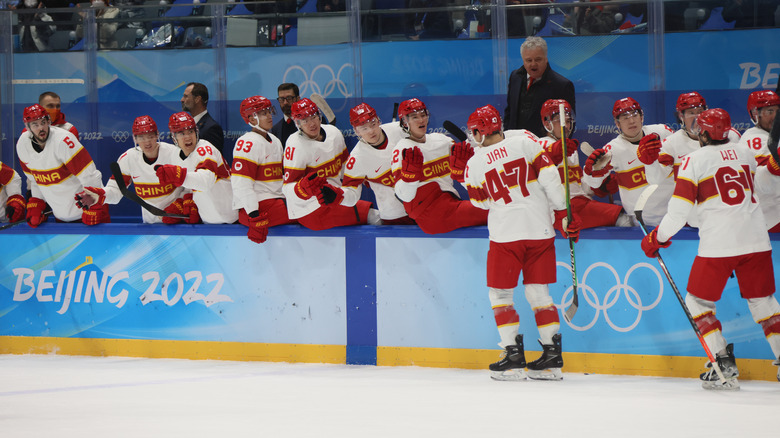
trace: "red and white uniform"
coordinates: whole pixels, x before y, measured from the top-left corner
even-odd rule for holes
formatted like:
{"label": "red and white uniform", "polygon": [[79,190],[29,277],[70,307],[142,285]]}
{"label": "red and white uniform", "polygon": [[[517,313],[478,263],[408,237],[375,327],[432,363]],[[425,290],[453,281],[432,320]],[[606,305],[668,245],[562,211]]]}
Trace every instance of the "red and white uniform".
{"label": "red and white uniform", "polygon": [[200,139],[197,144],[195,150],[178,164],[188,170],[182,186],[192,190],[193,200],[197,206],[202,222],[208,224],[235,223],[238,218],[238,212],[233,206],[233,194],[229,168],[219,150],[208,141]]}
{"label": "red and white uniform", "polygon": [[1,162],[0,163],[0,222],[8,222],[7,218],[5,214],[5,209],[6,203],[9,197],[17,195],[22,196],[22,182],[20,177],[13,168]]}
{"label": "red and white uniform", "polygon": [[69,122],[67,122],[65,118],[65,114],[60,111],[57,115],[56,119],[51,122],[51,125],[70,131],[73,135],[80,139],[79,133],[75,126]]}
{"label": "red and white uniform", "polygon": [[749,148],[754,155],[759,165],[765,165],[770,156],[768,145],[769,132],[755,125],[754,127],[747,129],[742,135],[739,141],[740,144]]}
{"label": "red and white uniform", "polygon": [[239,211],[239,219],[243,224],[248,226],[247,214],[256,210],[269,212],[269,226],[273,226],[296,222],[289,219],[282,191],[283,177],[283,147],[280,140],[272,134],[268,133],[270,141],[256,132],[250,131],[237,139],[233,154],[233,164],[231,174],[231,181],[233,193],[233,207]]}
{"label": "red and white uniform", "polygon": [[[630,216],[634,217],[634,208],[639,197],[648,183],[645,172],[645,166],[637,157],[638,144],[634,144],[625,139],[621,134],[604,146],[605,150],[612,153],[611,164],[616,175],[619,188],[619,192],[624,211]],[[666,211],[668,199],[671,195],[671,191],[667,194],[659,193],[660,187],[653,196],[649,199],[643,211],[643,219],[647,224],[654,225],[658,224]],[[643,125],[643,136],[656,132],[663,140],[674,132],[667,126],[662,124]],[[596,178],[585,174],[582,180],[591,187],[600,187],[608,175]]]}
{"label": "red and white uniform", "polygon": [[384,124],[381,127],[385,134],[386,140],[381,146],[374,147],[360,140],[353,149],[346,164],[343,183],[344,197],[343,205],[351,206],[356,204],[361,195],[363,183],[367,182],[374,193],[380,216],[384,220],[393,220],[407,216],[403,203],[396,198],[394,188],[395,182],[391,169],[393,149],[400,140],[406,136],[397,122]]}
{"label": "red and white uniform", "polygon": [[[396,182],[395,187],[395,193],[405,204],[415,199],[418,189],[423,186],[434,183],[438,185],[441,191],[453,193],[457,198],[458,194],[454,186],[449,167],[449,155],[453,140],[441,133],[428,133],[425,137],[425,142],[419,143],[409,138],[401,139],[396,145],[393,151],[392,170]],[[416,182],[406,182],[401,180],[400,175],[402,164],[402,150],[418,146],[423,153],[424,161],[423,170],[424,180]]]}
{"label": "red and white uniform", "polygon": [[27,175],[28,186],[33,196],[44,200],[51,207],[54,217],[64,222],[81,221],[82,211],[74,201],[75,194],[81,192],[84,186],[103,187],[101,176],[88,152],[73,134],[66,130],[50,125],[50,132],[42,152],[37,152],[33,147],[30,132],[21,135],[16,146],[17,153],[23,172]]}
{"label": "red and white uniform", "polygon": [[775,185],[773,182],[776,177],[768,173],[765,167],[770,156],[768,146],[769,132],[759,127],[755,126],[745,131],[740,140],[739,143],[749,148],[754,155],[759,166],[756,175],[757,192],[759,197],[760,206],[765,218],[767,225],[767,229],[772,229],[774,233],[780,231],[780,229],[774,229],[780,222],[780,192],[769,188]]}
{"label": "red and white uniform", "polygon": [[[125,184],[129,187],[131,183],[136,194],[151,205],[164,209],[176,199],[182,196],[185,189],[181,187],[177,187],[173,184],[161,184],[154,168],[157,165],[163,165],[167,164],[178,165],[181,160],[179,156],[180,149],[169,143],[159,142],[158,157],[153,163],[147,162],[143,152],[137,147],[128,150],[119,157],[117,161],[121,170]],[[112,175],[105,187],[106,204],[116,204],[122,199],[122,195]],[[162,218],[153,214],[142,208],[142,218],[144,223],[162,223]]]}

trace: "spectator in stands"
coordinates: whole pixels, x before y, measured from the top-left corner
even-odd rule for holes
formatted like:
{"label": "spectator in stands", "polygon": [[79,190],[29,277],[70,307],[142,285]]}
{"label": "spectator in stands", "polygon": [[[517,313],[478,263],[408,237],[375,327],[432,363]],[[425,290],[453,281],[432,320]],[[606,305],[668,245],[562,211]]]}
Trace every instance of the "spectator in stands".
{"label": "spectator in stands", "polygon": [[[418,33],[411,38],[415,39],[428,39],[455,38],[451,12],[445,11],[430,10],[416,13],[414,16],[414,28]],[[446,7],[450,3],[445,0],[409,0],[409,8],[421,8],[426,9]]]}
{"label": "spectator in stands", "polygon": [[[56,26],[58,31],[67,30],[74,30],[76,26],[74,19],[74,14],[72,10],[68,10],[70,11],[56,12],[49,11],[48,13],[52,18]],[[71,7],[71,0],[40,0],[44,8],[51,9],[65,9]]]}
{"label": "spectator in stands", "polygon": [[79,133],[75,126],[65,120],[65,114],[61,112],[61,99],[59,95],[51,91],[46,91],[39,96],[39,104],[46,110],[50,117],[51,121],[51,125],[68,130],[79,139]]}
{"label": "spectator in stands", "polygon": [[49,38],[56,30],[52,17],[45,12],[44,5],[37,0],[26,0],[17,5],[16,10],[18,11],[20,44],[22,51],[28,52],[49,51]]}
{"label": "spectator in stands", "polygon": [[[132,20],[130,19],[142,20],[146,17],[146,10],[142,6],[146,2],[143,0],[114,0],[114,4],[119,8],[120,12],[118,18],[123,19]],[[138,29],[145,29],[144,21],[130,21],[120,23],[120,27],[124,27]]]}
{"label": "spectator in stands", "polygon": [[[546,8],[511,8],[506,10],[507,22],[507,35],[511,37],[529,36],[533,35],[544,27],[546,23],[547,12]],[[542,2],[539,0],[506,0],[507,6],[527,4],[537,4]],[[526,28],[526,17],[534,17],[532,21],[535,24],[530,28]],[[540,18],[537,24],[535,22],[535,16]]]}
{"label": "spectator in stands", "polygon": [[[117,48],[118,46],[115,35],[120,23],[113,21],[119,16],[120,10],[112,5],[112,0],[91,0],[91,8],[95,8],[95,16],[98,21],[98,48],[105,49]],[[83,24],[79,24],[76,29],[77,38],[81,39],[84,35]],[[87,15],[87,11],[79,12],[83,20]]]}
{"label": "spectator in stands", "polygon": [[280,139],[283,149],[289,136],[297,131],[296,125],[291,117],[291,109],[293,104],[300,100],[299,89],[297,85],[293,83],[283,83],[278,86],[277,91],[278,95],[277,99],[284,118],[272,126],[271,133]]}
{"label": "spectator in stands", "polygon": [[766,27],[775,27],[775,12],[779,5],[777,0],[725,0],[723,9],[721,13],[724,21],[729,22],[735,21],[735,28]]}
{"label": "spectator in stands", "polygon": [[206,140],[218,149],[228,162],[233,157],[228,156],[229,151],[223,152],[224,140],[224,133],[222,127],[211,116],[207,111],[207,106],[209,98],[208,88],[203,84],[195,82],[189,82],[186,87],[181,100],[182,110],[190,113],[196,122],[199,134],[199,138]]}
{"label": "spectator in stands", "polygon": [[[570,24],[568,20],[564,23],[573,27],[576,33],[584,35],[597,34],[606,34],[616,29],[617,25],[615,18],[615,13],[619,11],[617,5],[589,5],[585,6],[579,6],[574,8],[574,12],[570,17],[577,21]],[[600,2],[605,0],[589,0],[587,3]]]}

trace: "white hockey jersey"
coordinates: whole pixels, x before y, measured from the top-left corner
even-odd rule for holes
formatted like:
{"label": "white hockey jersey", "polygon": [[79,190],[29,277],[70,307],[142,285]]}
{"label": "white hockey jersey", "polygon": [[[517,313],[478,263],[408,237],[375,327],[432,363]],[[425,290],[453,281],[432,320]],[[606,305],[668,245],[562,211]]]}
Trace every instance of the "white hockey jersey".
{"label": "white hockey jersey", "polygon": [[739,143],[749,148],[754,155],[759,165],[765,165],[770,156],[768,145],[769,132],[757,126],[748,129],[742,134]]}
{"label": "white hockey jersey", "polygon": [[270,141],[254,131],[250,131],[237,139],[233,153],[233,162],[231,174],[231,181],[233,193],[233,207],[238,210],[243,209],[248,213],[257,210],[259,202],[269,199],[279,199],[284,197],[282,191],[283,175],[282,152],[283,148],[280,140],[272,134],[268,133]]}
{"label": "white hockey jersey", "polygon": [[[582,181],[583,173],[579,161],[579,154],[575,152],[571,155],[567,157],[569,188],[570,199],[579,196],[584,196],[588,198],[592,198],[592,192],[588,186],[583,187]],[[538,139],[539,144],[545,149],[557,141],[554,137],[546,136]],[[564,165],[562,161],[557,167],[561,179],[562,185],[565,181],[564,176]]]}
{"label": "white hockey jersey", "polygon": [[489,237],[491,241],[502,243],[523,240],[540,240],[555,237],[550,211],[565,209],[565,196],[558,171],[539,143],[529,136],[506,138],[500,142],[490,146],[477,148],[474,155],[468,162],[465,173],[465,180],[472,204],[480,208],[489,210],[488,219]]}
{"label": "white hockey jersey", "polygon": [[361,195],[363,183],[367,181],[374,194],[381,219],[388,220],[397,219],[407,215],[403,205],[395,196],[394,187],[395,183],[391,168],[393,151],[396,144],[407,135],[401,129],[398,123],[388,123],[381,126],[386,136],[386,142],[378,147],[374,147],[361,140],[356,144],[347,161],[343,180],[344,200],[343,205],[350,206],[356,205]]}
{"label": "white hockey jersey", "polygon": [[238,210],[233,208],[233,195],[229,168],[219,150],[206,140],[200,139],[197,144],[195,150],[178,164],[188,170],[182,186],[192,190],[193,200],[197,206],[202,222],[208,224],[235,223],[238,219]]}
{"label": "white hockey jersey", "polygon": [[[425,137],[425,141],[420,143],[408,138],[401,139],[393,149],[392,158],[392,171],[395,182],[395,194],[404,202],[410,202],[415,198],[418,188],[427,184],[436,183],[443,192],[449,192],[459,197],[450,174],[449,161],[450,149],[454,143],[452,139],[440,133],[428,133]],[[421,181],[407,182],[401,180],[400,175],[402,164],[402,150],[418,146],[423,154],[423,176]]]}
{"label": "white hockey jersey", "polygon": [[30,133],[24,133],[17,142],[16,150],[23,171],[27,177],[27,187],[32,191],[32,196],[45,200],[50,207],[55,218],[67,222],[81,220],[82,211],[74,201],[75,194],[81,192],[84,186],[103,187],[101,174],[97,169],[90,155],[73,134],[66,130],[50,125],[50,133],[42,151],[38,153],[33,147]]}
{"label": "white hockey jersey", "polygon": [[13,168],[1,162],[0,163],[0,222],[8,222],[5,212],[6,203],[9,197],[17,195],[22,195],[22,183],[20,177]]}

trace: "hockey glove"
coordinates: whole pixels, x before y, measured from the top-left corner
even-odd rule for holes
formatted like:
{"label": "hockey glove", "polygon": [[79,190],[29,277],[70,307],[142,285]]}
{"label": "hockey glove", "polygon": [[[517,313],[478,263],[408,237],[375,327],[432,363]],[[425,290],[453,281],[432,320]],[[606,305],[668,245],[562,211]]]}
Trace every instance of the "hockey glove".
{"label": "hockey glove", "polygon": [[326,205],[332,203],[336,205],[340,205],[344,198],[344,193],[343,188],[332,185],[328,183],[322,187],[320,192],[317,196],[318,201],[320,205]]}
{"label": "hockey glove", "polygon": [[[163,210],[167,213],[179,215],[184,215],[183,204],[183,200],[180,198],[175,200],[167,207]],[[165,224],[177,224],[183,221],[181,218],[171,217],[167,217],[163,216],[161,221]]]}
{"label": "hockey glove", "polygon": [[187,216],[189,216],[189,219],[184,219],[184,222],[190,224],[196,224],[200,223],[199,211],[196,203],[194,202],[192,194],[185,194],[182,199],[182,213]]}
{"label": "hockey glove", "polygon": [[163,184],[171,183],[178,187],[182,185],[186,177],[187,169],[179,166],[165,164],[167,165],[158,165],[154,167],[159,180]]}
{"label": "hockey glove", "polygon": [[574,240],[575,244],[577,242],[582,225],[582,221],[576,213],[572,212],[572,217],[571,221],[568,221],[567,216],[567,211],[564,209],[560,210],[555,210],[555,221],[554,228],[561,232],[564,237]]}
{"label": "hockey glove", "polygon": [[668,248],[671,244],[671,240],[664,242],[659,242],[657,239],[657,235],[658,227],[654,229],[644,237],[641,243],[641,248],[645,253],[647,257],[651,258],[655,258],[658,254],[658,250],[661,248]]}
{"label": "hockey glove", "polygon": [[468,161],[474,154],[474,150],[468,142],[464,141],[462,142],[454,143],[451,148],[451,152],[449,158],[449,165],[452,179],[459,182],[463,183],[465,178],[464,174]]}
{"label": "hockey glove", "polygon": [[12,195],[6,202],[6,216],[10,222],[17,222],[21,220],[25,217],[25,210],[26,206],[25,199],[20,195]]}
{"label": "hockey glove", "polygon": [[406,182],[416,182],[421,180],[424,161],[423,155],[419,147],[415,146],[414,147],[405,149],[402,152],[402,158],[401,179]]}
{"label": "hockey glove", "polygon": [[88,187],[84,187],[84,190],[76,194],[74,198],[78,207],[83,210],[88,210],[91,206],[104,204],[106,196],[104,188]]}
{"label": "hockey glove", "polygon": [[[563,146],[561,140],[558,140],[550,145],[545,149],[551,159],[556,166],[562,163],[563,157]],[[566,146],[567,152],[569,157],[576,153],[579,143],[577,140],[568,138],[566,141]]]}
{"label": "hockey glove", "polygon": [[611,154],[602,148],[594,151],[587,159],[583,168],[584,173],[593,177],[601,177],[607,175],[612,170],[611,161]]}
{"label": "hockey glove", "polygon": [[774,158],[770,156],[769,160],[768,160],[766,165],[768,170],[771,174],[776,176],[780,176],[780,167]]}
{"label": "hockey glove", "polygon": [[46,218],[43,213],[46,206],[46,202],[40,198],[32,197],[28,201],[26,206],[27,210],[26,219],[29,225],[34,228],[38,226],[46,220]]}
{"label": "hockey glove", "polygon": [[260,212],[256,210],[248,214],[248,218],[249,222],[247,236],[252,241],[259,244],[265,242],[267,237],[269,221],[268,216],[269,216],[267,211]]}
{"label": "hockey glove", "polygon": [[658,159],[662,144],[659,134],[653,133],[645,136],[640,140],[637,150],[637,157],[642,163],[648,165],[652,164]]}
{"label": "hockey glove", "polygon": [[322,188],[327,182],[326,178],[318,175],[317,172],[312,172],[298,181],[295,186],[295,192],[300,198],[306,200],[314,196],[316,196],[320,193]]}
{"label": "hockey glove", "polygon": [[89,226],[96,225],[102,223],[111,223],[110,219],[109,206],[105,204],[101,203],[95,203],[90,207],[86,208],[82,213],[82,223]]}
{"label": "hockey glove", "polygon": [[619,190],[619,186],[617,181],[617,177],[613,174],[611,174],[604,180],[599,188],[594,188],[592,189],[595,195],[599,197],[607,197],[611,194],[616,194]]}

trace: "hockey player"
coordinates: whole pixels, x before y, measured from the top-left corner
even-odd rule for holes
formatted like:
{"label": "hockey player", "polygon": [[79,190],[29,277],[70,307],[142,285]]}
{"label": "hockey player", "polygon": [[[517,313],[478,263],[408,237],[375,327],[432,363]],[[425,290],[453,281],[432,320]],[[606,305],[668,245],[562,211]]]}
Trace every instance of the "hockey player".
{"label": "hockey player", "polygon": [[[186,223],[199,223],[198,217],[207,224],[235,223],[238,218],[238,212],[233,207],[232,191],[229,168],[219,150],[206,140],[199,139],[197,126],[192,116],[184,111],[169,116],[169,128],[175,144],[180,148],[180,165],[166,164],[155,166],[157,175],[161,184],[172,184],[177,187],[182,186],[192,192],[184,195],[183,199],[178,199],[165,209],[166,212],[190,216]],[[163,223],[171,223],[171,218],[164,218]]]}
{"label": "hockey player", "polygon": [[575,119],[572,109],[568,102],[562,99],[549,99],[542,105],[541,114],[544,128],[547,132],[547,136],[540,138],[539,142],[557,167],[560,174],[562,183],[565,183],[563,160],[563,147],[561,139],[560,104],[564,105],[565,126],[568,174],[571,209],[576,212],[582,222],[581,229],[603,226],[632,226],[630,217],[624,213],[620,205],[599,202],[592,199],[593,192],[589,186],[582,184],[582,170],[579,164],[579,158],[577,152],[580,143],[571,137],[574,131]]}
{"label": "hockey player", "polygon": [[361,103],[350,110],[350,122],[360,140],[353,149],[346,163],[343,186],[345,200],[342,205],[354,205],[360,198],[363,184],[367,183],[374,193],[382,224],[391,225],[413,225],[414,221],[409,218],[401,201],[395,197],[394,188],[395,181],[391,171],[392,153],[395,146],[405,135],[397,123],[382,124],[374,108],[365,103]]}
{"label": "hockey player", "polygon": [[[775,287],[770,243],[753,189],[753,174],[756,168],[756,161],[748,149],[729,140],[728,135],[731,125],[729,114],[721,109],[710,109],[697,116],[698,136],[701,148],[685,156],[679,169],[673,197],[669,202],[668,210],[660,224],[642,240],[642,248],[648,257],[655,257],[659,248],[667,248],[671,243],[671,238],[683,227],[692,209],[699,220],[699,250],[691,269],[685,301],[710,350],[717,355],[717,362],[727,380],[725,385],[719,382],[717,374],[711,369],[700,376],[705,389],[735,389],[739,387],[738,373],[732,344],[727,344],[721,332],[721,324],[716,316],[716,303],[720,298],[730,274],[735,271],[741,295],[746,299],[753,318],[763,329],[775,357],[780,356],[780,306],[774,296]],[[780,365],[780,357],[774,364]]]}
{"label": "hockey player", "polygon": [[[615,173],[619,189],[620,197],[625,213],[631,217],[634,225],[634,206],[641,193],[648,184],[645,174],[645,166],[638,158],[638,149],[645,143],[652,143],[654,148],[660,146],[661,141],[673,132],[668,126],[662,124],[644,125],[644,118],[642,109],[638,102],[629,96],[616,101],[613,107],[612,114],[620,134],[601,149],[595,150],[588,158],[583,168],[583,181],[591,187],[600,187],[613,169]],[[661,194],[648,201],[646,216],[642,216],[648,224],[657,225],[666,210],[666,202],[669,198]]]}
{"label": "hockey player", "polygon": [[[155,170],[155,166],[166,164],[174,165],[179,162],[179,149],[172,144],[158,141],[159,135],[156,123],[149,115],[136,117],[132,125],[132,132],[135,146],[122,154],[117,160],[122,173],[124,184],[129,187],[131,183],[138,196],[153,206],[164,209],[183,196],[184,188],[176,186],[170,183],[160,183]],[[85,187],[85,190],[76,195],[77,203],[83,206],[90,206],[97,201],[109,204],[117,204],[122,200],[122,194],[112,174],[105,188]],[[178,219],[162,218],[142,209],[142,221],[149,224],[159,223],[165,220],[176,222]]]}
{"label": "hockey player", "polygon": [[765,165],[770,155],[767,147],[769,134],[778,110],[780,107],[780,97],[774,92],[770,90],[759,90],[751,93],[748,98],[747,109],[751,120],[755,126],[745,131],[741,138],[740,143],[747,146],[754,154],[759,165]]}
{"label": "hockey player", "polygon": [[17,222],[25,218],[26,201],[22,195],[21,185],[21,179],[14,169],[0,161],[0,204],[5,206],[4,214],[0,215],[0,222]]}
{"label": "hockey player", "polygon": [[[487,283],[489,295],[505,356],[500,360],[490,365],[491,377],[497,380],[521,380],[526,377],[523,338],[518,332],[519,318],[514,306],[513,294],[522,270],[526,298],[534,312],[543,350],[540,358],[527,364],[529,377],[536,379],[562,380],[561,368],[563,364],[558,312],[549,294],[548,284],[556,282],[556,265],[554,241],[556,227],[566,236],[574,239],[578,239],[580,222],[576,213],[572,211],[572,222],[567,224],[564,193],[559,174],[547,154],[532,136],[504,138],[499,111],[489,105],[476,110],[468,119],[468,129],[474,143],[480,146],[466,165],[466,183],[473,206],[489,211],[488,222],[490,245],[487,257]],[[550,210],[554,210],[555,226],[551,220]]]}
{"label": "hockey player", "polygon": [[341,186],[348,154],[343,136],[336,126],[322,124],[319,107],[307,97],[294,103],[292,107],[292,117],[300,131],[287,139],[284,155],[284,179],[283,192],[286,198],[289,217],[298,220],[300,224],[312,230],[322,230],[335,227],[370,223],[375,224],[379,223],[379,213],[371,207],[370,202],[360,200],[350,206],[346,205],[344,191]]}
{"label": "hockey player", "polygon": [[102,187],[101,175],[88,152],[73,134],[66,130],[50,126],[50,117],[44,108],[36,104],[24,109],[23,115],[26,131],[21,134],[16,146],[17,154],[23,171],[26,175],[31,196],[27,203],[27,222],[32,227],[36,227],[46,220],[44,213],[47,203],[55,218],[63,222],[71,222],[80,220],[87,225],[111,222],[107,204],[96,203],[86,210],[79,208],[73,200],[76,194],[82,191],[85,186]]}
{"label": "hockey player", "polygon": [[247,237],[255,243],[263,243],[267,238],[268,227],[279,225],[297,223],[288,217],[288,213],[282,192],[283,166],[283,147],[280,140],[269,132],[273,126],[274,109],[270,100],[262,96],[253,96],[242,100],[240,107],[240,113],[243,119],[252,129],[237,139],[233,153],[233,162],[231,179],[234,208],[239,209],[239,222],[248,227]]}
{"label": "hockey player", "polygon": [[79,138],[79,133],[75,126],[65,120],[65,114],[61,112],[61,99],[59,95],[51,91],[43,92],[39,97],[39,103],[47,112],[49,114],[52,126],[55,126],[69,131],[77,138]]}
{"label": "hockey player", "polygon": [[[487,224],[487,211],[475,207],[468,201],[461,201],[453,184],[453,178],[463,178],[463,169],[474,152],[470,144],[466,142],[455,143],[448,137],[439,133],[428,134],[429,113],[424,103],[418,99],[414,98],[401,102],[398,113],[401,126],[408,135],[395,146],[392,156],[392,169],[395,182],[395,194],[404,204],[405,209],[409,216],[428,234],[444,233],[463,227],[483,225]],[[451,163],[456,170],[451,175]]]}

